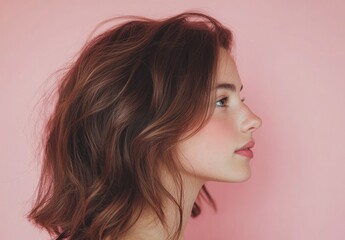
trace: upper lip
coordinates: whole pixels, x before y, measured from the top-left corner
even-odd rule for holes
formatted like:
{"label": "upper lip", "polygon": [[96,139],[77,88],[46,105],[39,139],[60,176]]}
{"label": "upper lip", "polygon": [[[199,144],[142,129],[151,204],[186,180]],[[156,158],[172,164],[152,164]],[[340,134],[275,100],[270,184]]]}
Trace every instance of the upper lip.
{"label": "upper lip", "polygon": [[249,142],[245,144],[245,145],[235,151],[237,151],[242,150],[254,147],[255,143],[254,141],[249,141]]}

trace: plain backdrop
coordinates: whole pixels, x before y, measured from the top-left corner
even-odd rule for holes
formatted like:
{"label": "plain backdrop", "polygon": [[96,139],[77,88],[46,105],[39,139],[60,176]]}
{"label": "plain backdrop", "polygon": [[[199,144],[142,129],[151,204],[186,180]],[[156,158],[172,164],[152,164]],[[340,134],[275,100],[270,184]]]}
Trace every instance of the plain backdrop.
{"label": "plain backdrop", "polygon": [[56,79],[51,75],[74,57],[98,23],[108,18],[126,14],[141,15],[154,18],[171,16],[186,10],[199,10],[211,15],[234,31],[235,41],[234,54],[244,88],[242,96],[246,96],[246,102],[263,121],[261,128],[253,134],[256,144],[251,165],[251,177],[248,181],[239,183],[206,183],[219,208],[216,213],[203,204],[203,215],[190,221],[185,235],[186,239],[249,240],[343,240],[345,233],[345,115],[344,111],[345,95],[345,2],[328,0],[292,0],[286,1],[264,0],[229,0],[197,1],[191,0],[169,1],[148,0],[134,1],[97,1],[81,0],[37,1],[1,0],[0,5],[0,180],[0,239],[8,240],[27,239],[44,240],[49,239],[49,235],[30,224],[24,217],[30,206],[39,175],[39,166],[35,151],[39,136],[35,129],[39,121],[37,103],[48,85]]}

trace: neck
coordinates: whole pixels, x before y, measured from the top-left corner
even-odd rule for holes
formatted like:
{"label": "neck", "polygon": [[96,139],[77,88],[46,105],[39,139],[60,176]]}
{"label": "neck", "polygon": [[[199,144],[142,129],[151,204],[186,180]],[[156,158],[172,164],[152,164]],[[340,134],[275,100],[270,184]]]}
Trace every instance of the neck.
{"label": "neck", "polygon": [[[143,211],[138,220],[126,235],[124,239],[127,240],[135,239],[139,240],[156,240],[167,239],[168,235],[174,232],[177,228],[179,224],[179,212],[175,204],[170,201],[165,201],[163,207],[166,218],[168,229],[164,229],[164,227],[160,221],[158,221],[153,211],[147,210],[147,209]],[[183,212],[182,225],[182,229],[181,234],[179,240],[183,240],[184,232],[186,226],[190,218],[193,206],[195,201],[204,182],[198,179],[186,175],[182,175],[183,193],[183,197],[182,208]],[[171,177],[168,173],[164,173],[162,178],[162,182],[164,186],[173,197],[178,201],[179,197],[177,189]]]}

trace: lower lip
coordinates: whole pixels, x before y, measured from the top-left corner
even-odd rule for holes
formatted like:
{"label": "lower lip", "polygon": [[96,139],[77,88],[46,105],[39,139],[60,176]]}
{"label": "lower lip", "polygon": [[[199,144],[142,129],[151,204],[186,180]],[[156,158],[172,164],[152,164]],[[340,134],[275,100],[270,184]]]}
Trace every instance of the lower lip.
{"label": "lower lip", "polygon": [[236,151],[235,153],[249,158],[253,158],[253,152],[249,149],[244,150]]}

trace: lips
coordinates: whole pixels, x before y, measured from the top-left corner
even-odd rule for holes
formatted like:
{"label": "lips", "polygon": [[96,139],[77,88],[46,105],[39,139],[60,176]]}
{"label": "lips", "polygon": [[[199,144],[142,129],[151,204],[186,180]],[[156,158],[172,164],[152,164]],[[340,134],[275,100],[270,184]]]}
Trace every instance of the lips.
{"label": "lips", "polygon": [[251,141],[249,142],[237,150],[236,149],[235,153],[249,158],[253,158],[253,153],[250,148],[254,147],[255,143],[254,141]]}

